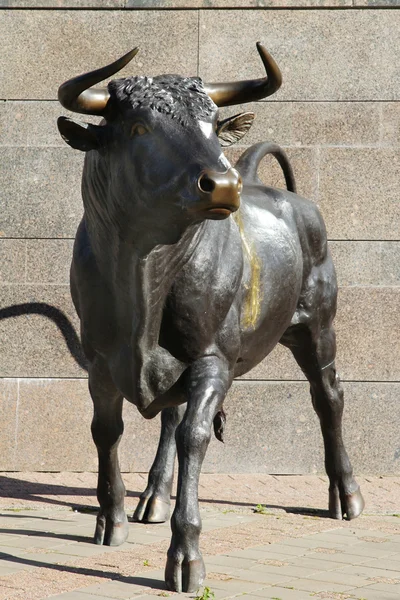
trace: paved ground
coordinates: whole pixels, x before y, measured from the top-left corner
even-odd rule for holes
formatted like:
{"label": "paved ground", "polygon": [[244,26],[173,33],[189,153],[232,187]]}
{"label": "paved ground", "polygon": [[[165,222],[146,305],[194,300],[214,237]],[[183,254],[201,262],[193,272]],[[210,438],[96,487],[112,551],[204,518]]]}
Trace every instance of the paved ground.
{"label": "paved ground", "polygon": [[[350,523],[330,520],[326,516],[327,479],[317,476],[205,475],[201,479],[200,494],[203,523],[202,548],[206,561],[208,576],[205,585],[213,592],[215,599],[239,598],[247,600],[308,600],[317,599],[400,600],[400,477],[358,477],[367,503],[365,515]],[[166,591],[163,582],[163,567],[170,534],[169,524],[149,526],[131,523],[129,541],[119,548],[97,547],[90,542],[94,527],[96,500],[94,490],[97,478],[92,474],[72,473],[42,474],[0,473],[0,600],[38,600],[48,598],[68,600],[153,599],[159,597],[207,599],[203,586],[197,594],[172,594]],[[124,477],[127,487],[127,507],[131,513],[146,480],[144,475],[127,473]]]}

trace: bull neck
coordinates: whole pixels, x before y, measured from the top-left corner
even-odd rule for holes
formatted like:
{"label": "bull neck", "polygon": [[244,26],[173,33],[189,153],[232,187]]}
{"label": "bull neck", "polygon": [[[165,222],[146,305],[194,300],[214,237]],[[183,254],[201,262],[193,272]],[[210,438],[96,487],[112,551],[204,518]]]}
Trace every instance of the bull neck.
{"label": "bull neck", "polygon": [[[160,329],[167,298],[177,274],[187,263],[193,255],[209,222],[205,221],[187,228],[177,243],[169,245],[157,245],[145,254],[136,252],[135,246],[117,237],[110,236],[107,244],[103,249],[100,268],[114,299],[114,308],[120,334],[125,340],[125,345],[131,355],[132,375],[132,385],[139,410],[145,410],[154,398],[164,393],[175,383],[187,366],[173,356],[164,348],[159,345]],[[163,378],[156,375],[163,372]]]}

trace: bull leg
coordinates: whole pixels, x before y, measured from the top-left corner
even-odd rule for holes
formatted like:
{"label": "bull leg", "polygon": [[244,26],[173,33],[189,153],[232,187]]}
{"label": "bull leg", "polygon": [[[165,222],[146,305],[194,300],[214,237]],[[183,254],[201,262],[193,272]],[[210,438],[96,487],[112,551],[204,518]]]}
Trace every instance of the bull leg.
{"label": "bull leg", "polygon": [[164,409],[161,414],[161,433],[157,453],[149,474],[147,487],[140,497],[140,499],[133,516],[134,521],[153,523],[164,522],[168,520],[170,512],[170,497],[172,489],[176,448],[175,435],[176,429],[180,422],[186,409],[185,405],[178,406]]}
{"label": "bull leg", "polygon": [[172,537],[167,559],[165,574],[167,588],[174,591],[192,592],[198,589],[205,577],[205,566],[199,547],[199,538],[201,530],[201,521],[198,503],[198,485],[201,467],[211,435],[213,420],[223,401],[229,386],[228,367],[219,359],[213,356],[199,360],[192,366],[189,378],[187,408],[183,419],[176,432],[176,439],[179,467],[177,498],[175,509],[171,518]]}
{"label": "bull leg", "polygon": [[325,447],[325,468],[330,481],[329,494],[329,512],[331,517],[335,519],[341,519],[345,516],[350,520],[360,515],[364,507],[364,501],[358,485],[353,476],[353,471],[342,437],[343,392],[339,377],[336,373],[335,366],[336,342],[334,329],[330,327],[314,331],[305,326],[300,325],[291,328],[285,335],[285,339],[283,343],[289,347],[299,365],[309,381],[313,406],[319,418]]}
{"label": "bull leg", "polygon": [[97,447],[99,464],[97,495],[100,506],[94,537],[94,543],[115,546],[122,544],[128,538],[128,522],[124,510],[125,487],[121,477],[118,459],[118,447],[123,431],[122,408],[123,398],[114,385],[106,365],[102,359],[96,357],[89,367],[89,387],[94,406],[94,413],[91,427],[93,439]]}

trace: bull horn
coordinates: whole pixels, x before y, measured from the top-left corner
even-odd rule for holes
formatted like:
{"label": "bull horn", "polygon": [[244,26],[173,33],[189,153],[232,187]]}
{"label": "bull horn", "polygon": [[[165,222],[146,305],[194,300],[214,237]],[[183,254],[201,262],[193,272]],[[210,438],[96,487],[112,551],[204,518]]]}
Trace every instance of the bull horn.
{"label": "bull horn", "polygon": [[92,86],[110,77],[122,69],[125,65],[129,63],[138,52],[138,48],[135,48],[114,62],[102,68],[75,77],[65,82],[59,87],[58,94],[58,98],[61,104],[67,109],[73,112],[102,116],[110,96],[107,88],[89,89]]}
{"label": "bull horn", "polygon": [[282,74],[276,62],[261,43],[257,42],[257,49],[264,65],[268,77],[258,79],[233,82],[208,84],[204,85],[206,91],[216,105],[220,107],[256,101],[271,95],[279,89],[282,83]]}

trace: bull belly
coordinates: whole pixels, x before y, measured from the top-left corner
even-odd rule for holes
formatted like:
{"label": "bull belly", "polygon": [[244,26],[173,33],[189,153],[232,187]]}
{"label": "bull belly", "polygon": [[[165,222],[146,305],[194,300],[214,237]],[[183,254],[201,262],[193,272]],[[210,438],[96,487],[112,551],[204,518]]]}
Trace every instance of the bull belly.
{"label": "bull belly", "polygon": [[267,298],[261,306],[257,322],[250,324],[242,316],[241,349],[240,356],[235,367],[234,376],[237,377],[242,375],[251,370],[267,356],[277,344],[286,330],[290,325],[293,315],[296,311],[301,285],[301,281],[297,278],[293,278],[289,289],[286,285],[281,292]]}

